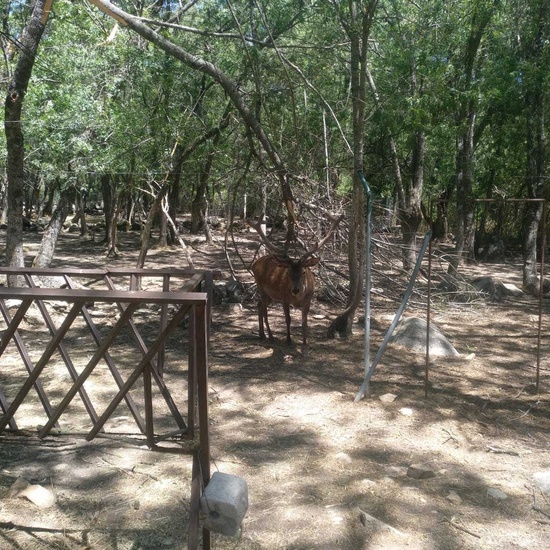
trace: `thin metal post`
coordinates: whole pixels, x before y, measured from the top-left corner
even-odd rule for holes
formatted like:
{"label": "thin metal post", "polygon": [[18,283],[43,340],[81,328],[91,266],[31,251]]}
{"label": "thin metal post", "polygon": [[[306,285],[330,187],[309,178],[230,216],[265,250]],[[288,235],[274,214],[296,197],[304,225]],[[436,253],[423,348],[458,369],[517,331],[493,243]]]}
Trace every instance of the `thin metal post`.
{"label": "thin metal post", "polygon": [[370,368],[370,340],[371,332],[370,328],[371,314],[371,252],[372,228],[371,229],[372,206],[372,194],[369,186],[362,172],[358,170],[358,175],[364,189],[366,198],[365,209],[365,238],[366,242],[365,270],[365,286],[364,290],[365,298],[365,338],[364,367],[365,377],[367,376]]}
{"label": "thin metal post", "polygon": [[355,402],[360,401],[364,395],[368,393],[369,382],[385,350],[394,330],[398,323],[405,309],[413,289],[415,281],[421,266],[422,260],[425,254],[428,244],[431,239],[431,229],[425,235],[424,240],[406,290],[402,302],[399,307],[379,349],[369,369],[365,376],[365,380],[355,398]]}
{"label": "thin metal post", "polygon": [[536,391],[539,392],[540,378],[541,341],[542,335],[542,325],[543,303],[544,281],[544,267],[545,259],[546,237],[546,201],[543,199],[542,208],[542,233],[540,277],[539,300],[538,336],[537,337],[537,351],[536,374]]}
{"label": "thin metal post", "polygon": [[428,249],[428,273],[427,296],[427,306],[426,323],[427,327],[426,334],[426,353],[425,376],[425,398],[429,397],[428,396],[429,375],[430,353],[430,334],[431,312],[431,278],[432,256],[432,240],[430,237]]}

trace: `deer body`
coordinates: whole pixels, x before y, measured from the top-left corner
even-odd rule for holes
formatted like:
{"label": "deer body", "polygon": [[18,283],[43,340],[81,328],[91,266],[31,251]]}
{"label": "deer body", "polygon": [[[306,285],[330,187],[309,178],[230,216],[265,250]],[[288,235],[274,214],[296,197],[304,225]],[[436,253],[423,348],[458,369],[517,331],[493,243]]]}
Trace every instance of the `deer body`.
{"label": "deer body", "polygon": [[313,255],[325,244],[336,229],[343,215],[337,217],[327,213],[328,217],[331,221],[330,229],[323,238],[303,254],[301,258],[297,260],[290,259],[287,254],[288,246],[282,251],[267,239],[260,223],[250,224],[257,232],[265,246],[271,253],[256,260],[251,268],[257,285],[257,289],[260,299],[258,306],[259,334],[261,339],[265,339],[264,322],[270,341],[273,337],[268,320],[268,306],[273,302],[282,303],[287,327],[287,344],[291,344],[290,325],[290,306],[301,309],[302,321],[303,345],[307,344],[307,318],[315,288],[315,278],[310,268],[320,262],[319,258]]}
{"label": "deer body", "polygon": [[287,327],[287,343],[291,344],[290,326],[291,322],[290,313],[290,306],[301,309],[302,321],[303,343],[307,344],[307,318],[315,288],[315,279],[310,267],[318,263],[319,259],[314,257],[310,257],[304,260],[293,260],[287,257],[281,257],[275,254],[269,254],[258,259],[251,267],[255,278],[260,299],[258,306],[259,334],[261,339],[265,339],[264,322],[270,341],[273,337],[268,320],[268,306],[273,302],[282,303]]}

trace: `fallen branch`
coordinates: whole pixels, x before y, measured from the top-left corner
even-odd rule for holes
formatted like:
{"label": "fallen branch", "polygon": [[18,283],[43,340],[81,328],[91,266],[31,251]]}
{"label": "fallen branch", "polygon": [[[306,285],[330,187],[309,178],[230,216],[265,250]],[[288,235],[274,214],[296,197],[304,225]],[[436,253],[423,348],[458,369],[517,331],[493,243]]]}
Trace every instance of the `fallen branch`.
{"label": "fallen branch", "polygon": [[550,518],[550,513],[544,510],[538,506],[534,504],[533,503],[532,509],[537,512],[538,512],[547,517]]}
{"label": "fallen branch", "polygon": [[487,452],[491,452],[497,454],[505,454],[515,456],[519,456],[521,455],[517,452],[499,448],[488,445],[487,446]]}
{"label": "fallen branch", "polygon": [[449,518],[445,517],[442,521],[449,523],[450,525],[458,530],[462,531],[476,538],[481,539],[481,536],[474,532],[458,524],[454,521],[454,518]]}

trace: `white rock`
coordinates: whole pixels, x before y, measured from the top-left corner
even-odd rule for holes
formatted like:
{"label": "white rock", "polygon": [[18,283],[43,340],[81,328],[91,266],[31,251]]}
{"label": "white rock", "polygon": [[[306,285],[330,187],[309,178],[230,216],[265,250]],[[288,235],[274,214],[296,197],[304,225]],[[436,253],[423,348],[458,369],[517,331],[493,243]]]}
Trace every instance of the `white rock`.
{"label": "white rock", "polygon": [[412,416],[413,414],[413,410],[409,408],[401,408],[399,411],[401,415],[406,416]]}
{"label": "white rock", "polygon": [[338,461],[348,463],[352,463],[352,459],[349,454],[348,454],[344,452],[340,452],[335,455],[335,457]]}
{"label": "white rock", "polygon": [[499,489],[495,488],[489,488],[487,491],[487,496],[488,496],[496,500],[504,500],[508,498],[508,495]]}
{"label": "white rock", "polygon": [[379,396],[379,400],[383,402],[384,403],[391,403],[398,397],[394,394],[388,393],[384,394]]}
{"label": "white rock", "polygon": [[550,495],[550,471],[543,471],[539,472],[536,472],[533,477],[537,485],[541,491],[545,493]]}
{"label": "white rock", "polygon": [[22,478],[18,478],[10,488],[10,496],[13,498],[26,498],[40,508],[48,508],[54,505],[56,501],[55,495],[50,490],[38,485],[31,485],[29,482]]}
{"label": "white rock", "polygon": [[229,536],[236,536],[239,532],[241,524],[248,508],[248,488],[245,480],[238,476],[215,472],[205,489],[200,500],[203,526],[213,532]]}
{"label": "white rock", "polygon": [[523,296],[524,292],[519,288],[515,285],[510,283],[503,283],[504,288],[507,290],[507,294],[514,296]]}

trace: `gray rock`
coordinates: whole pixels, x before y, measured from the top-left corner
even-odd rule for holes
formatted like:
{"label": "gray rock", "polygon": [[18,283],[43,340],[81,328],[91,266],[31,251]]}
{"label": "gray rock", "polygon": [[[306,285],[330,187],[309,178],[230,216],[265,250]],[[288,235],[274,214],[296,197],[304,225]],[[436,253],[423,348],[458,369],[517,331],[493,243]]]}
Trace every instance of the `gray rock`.
{"label": "gray rock", "polygon": [[407,476],[416,479],[427,479],[435,477],[435,473],[431,467],[423,464],[414,464],[410,465],[407,471]]}
{"label": "gray rock", "polygon": [[200,502],[202,517],[202,525],[213,532],[228,536],[236,536],[240,529],[241,524],[248,508],[248,488],[245,480],[238,476],[219,472],[215,472],[201,497]]}
{"label": "gray rock", "polygon": [[499,489],[495,488],[488,488],[487,491],[487,496],[488,496],[496,500],[504,500],[508,498],[508,495]]}
{"label": "gray rock", "polygon": [[[424,352],[426,348],[426,341],[427,325],[426,320],[414,317],[400,320],[400,322],[390,340],[391,342],[415,351]],[[459,356],[458,352],[438,328],[432,323],[430,326],[430,355],[437,356]]]}

